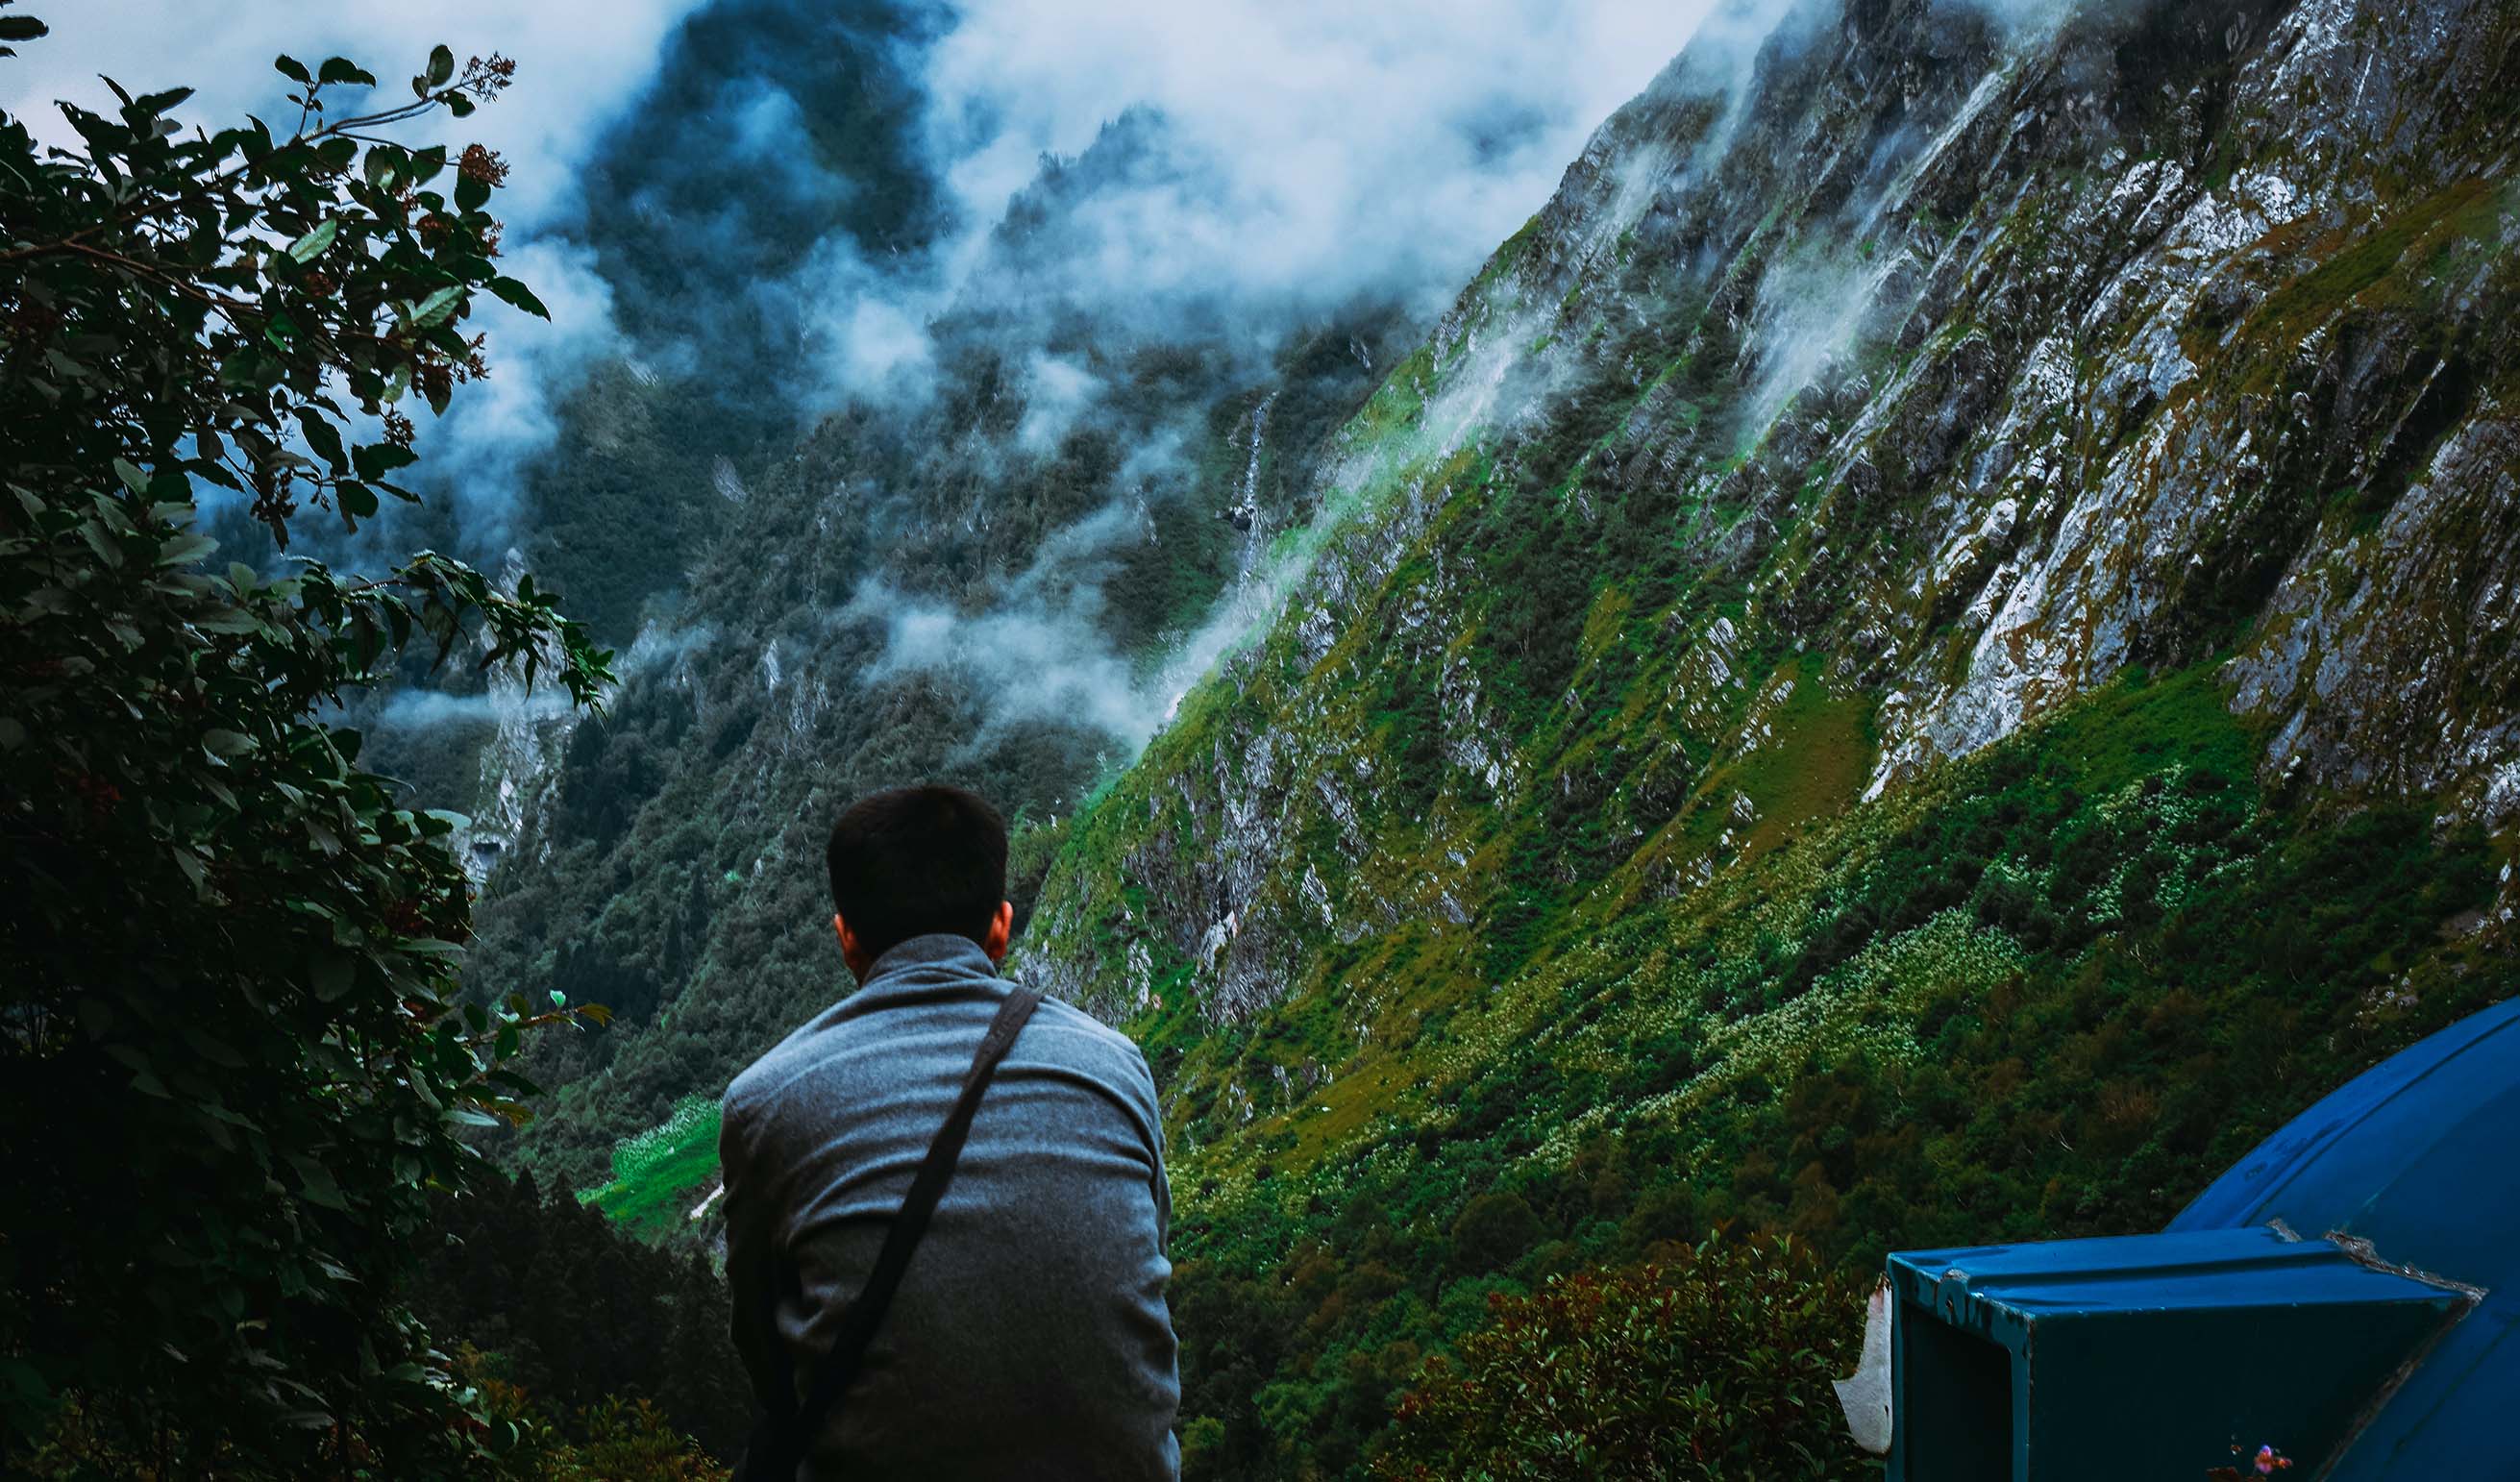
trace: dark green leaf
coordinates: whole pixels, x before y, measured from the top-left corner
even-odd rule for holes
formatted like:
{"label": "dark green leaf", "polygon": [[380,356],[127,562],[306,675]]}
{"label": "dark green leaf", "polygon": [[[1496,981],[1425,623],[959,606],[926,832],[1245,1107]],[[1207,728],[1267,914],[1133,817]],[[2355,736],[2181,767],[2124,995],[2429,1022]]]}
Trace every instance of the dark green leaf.
{"label": "dark green leaf", "polygon": [[231,607],[216,607],[195,614],[191,619],[191,625],[202,631],[216,634],[241,635],[258,633],[262,625],[260,619],[244,609]]}
{"label": "dark green leaf", "polygon": [[339,222],[336,219],[327,219],[292,243],[287,250],[287,255],[299,263],[309,262],[328,248],[338,237]]}
{"label": "dark green leaf", "polygon": [[434,291],[414,308],[412,322],[419,328],[428,328],[448,320],[467,296],[467,290],[461,285],[450,285]]}
{"label": "dark green leaf", "polygon": [[210,537],[193,533],[187,533],[175,537],[159,549],[157,562],[161,566],[179,566],[189,564],[206,557],[216,550],[218,543]]}
{"label": "dark green leaf", "polygon": [[244,1067],[247,1063],[245,1057],[232,1046],[217,1037],[200,1029],[187,1027],[184,1032],[185,1042],[202,1058],[213,1064],[232,1069]]}
{"label": "dark green leaf", "polygon": [[522,283],[513,278],[503,276],[494,278],[488,284],[490,291],[501,299],[532,315],[547,320],[551,318],[550,310]]}
{"label": "dark green leaf", "polygon": [[428,77],[431,87],[443,86],[452,78],[455,68],[454,58],[450,48],[441,44],[432,48],[428,63]]}
{"label": "dark green leaf", "polygon": [[123,558],[109,531],[95,519],[79,522],[78,535],[96,555],[101,562],[109,568],[118,568],[123,562]]}
{"label": "dark green leaf", "polygon": [[337,1000],[349,990],[355,975],[355,963],[348,955],[336,951],[322,951],[315,956],[309,966],[309,982],[319,1000],[328,1003]]}
{"label": "dark green leaf", "polygon": [[334,470],[339,470],[346,462],[344,445],[338,428],[314,408],[300,404],[295,410],[295,416],[310,447]]}
{"label": "dark green leaf", "polygon": [[359,476],[363,479],[374,480],[394,470],[416,463],[419,457],[411,450],[391,443],[379,443],[360,446],[355,450],[354,461]]}
{"label": "dark green leaf", "polygon": [[289,1160],[299,1173],[304,1196],[311,1202],[334,1209],[347,1211],[348,1205],[333,1173],[314,1157],[293,1153]]}
{"label": "dark green leaf", "polygon": [[[58,1144],[51,1193],[27,1206],[28,1241],[0,1240],[0,1286],[25,1287],[10,1249],[80,1250],[42,1282],[79,1341],[31,1360],[48,1389],[28,1398],[0,1357],[0,1415],[48,1426],[69,1393],[87,1469],[122,1473],[136,1458],[171,1475],[295,1476],[318,1452],[274,1416],[318,1426],[356,1417],[363,1473],[479,1475],[477,1432],[453,1425],[455,1397],[430,1383],[445,1364],[399,1310],[434,1190],[462,1184],[473,1163],[444,1106],[514,1123],[531,1091],[488,1076],[495,1050],[528,1053],[529,1029],[494,1015],[478,1041],[448,1033],[463,951],[466,907],[443,821],[396,807],[389,783],[357,772],[356,735],[331,721],[361,706],[410,643],[448,637],[469,656],[476,623],[513,654],[557,641],[582,670],[584,644],[544,607],[508,604],[480,574],[442,557],[419,557],[407,587],[340,576],[301,559],[274,577],[217,560],[194,491],[245,485],[225,517],[261,520],[284,540],[298,514],[373,512],[409,453],[349,435],[400,374],[466,353],[463,290],[495,276],[477,211],[425,245],[404,192],[446,167],[446,149],[363,144],[336,133],[279,140],[261,121],[181,138],[171,113],[201,99],[112,87],[119,117],[75,110],[66,129],[88,153],[49,156],[11,119],[0,130],[0,247],[82,240],[130,255],[131,267],[39,251],[8,285],[18,331],[5,379],[19,398],[0,512],[0,629],[8,633],[0,750],[19,833],[40,844],[12,878],[14,1047],[50,1117],[18,1130]],[[373,80],[346,61],[284,61],[296,100]],[[41,33],[1,0],[0,38]],[[132,1220],[72,1218],[124,1197]],[[416,1470],[397,1453],[412,1439],[432,1458]]]}
{"label": "dark green leaf", "polygon": [[275,59],[274,67],[282,75],[301,84],[311,83],[313,78],[304,66],[289,56],[284,54]]}

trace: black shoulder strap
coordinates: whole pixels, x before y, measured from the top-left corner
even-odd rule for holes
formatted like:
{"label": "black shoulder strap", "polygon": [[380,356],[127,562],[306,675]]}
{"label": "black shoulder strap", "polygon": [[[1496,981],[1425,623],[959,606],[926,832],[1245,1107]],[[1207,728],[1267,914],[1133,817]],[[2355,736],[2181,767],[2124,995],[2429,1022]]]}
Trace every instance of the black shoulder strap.
{"label": "black shoulder strap", "polygon": [[832,1343],[815,1369],[809,1392],[801,1404],[782,1415],[774,1412],[750,1440],[740,1476],[789,1482],[823,1421],[855,1377],[872,1337],[879,1325],[956,1169],[979,1102],[997,1067],[1042,1000],[1038,990],[1017,986],[1001,1006],[975,1055],[951,1111],[932,1140],[900,1211],[893,1221],[865,1285],[842,1313]]}

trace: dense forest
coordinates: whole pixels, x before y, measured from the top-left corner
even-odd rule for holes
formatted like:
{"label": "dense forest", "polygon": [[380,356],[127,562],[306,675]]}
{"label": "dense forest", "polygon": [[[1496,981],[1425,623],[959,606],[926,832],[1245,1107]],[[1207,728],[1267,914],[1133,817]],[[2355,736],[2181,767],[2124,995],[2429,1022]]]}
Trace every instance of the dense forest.
{"label": "dense forest", "polygon": [[671,1429],[722,1457],[739,1452],[751,1416],[751,1394],[727,1337],[726,1298],[717,1267],[699,1251],[670,1251],[621,1235],[602,1212],[563,1190],[543,1191],[529,1172],[514,1180],[488,1177],[464,1193],[442,1192],[432,1212],[432,1230],[413,1287],[415,1310],[432,1332],[461,1336],[475,1376],[503,1381],[559,1418],[582,1441],[608,1404],[651,1405]]}

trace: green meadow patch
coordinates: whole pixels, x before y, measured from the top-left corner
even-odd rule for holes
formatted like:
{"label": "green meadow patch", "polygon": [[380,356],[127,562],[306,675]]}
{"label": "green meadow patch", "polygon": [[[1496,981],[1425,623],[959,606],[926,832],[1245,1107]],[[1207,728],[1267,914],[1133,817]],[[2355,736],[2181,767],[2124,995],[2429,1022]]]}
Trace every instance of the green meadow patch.
{"label": "green meadow patch", "polygon": [[718,1176],[717,1143],[721,1118],[718,1098],[695,1095],[679,1101],[666,1121],[618,1143],[612,1152],[610,1183],[579,1192],[580,1199],[601,1209],[607,1216],[644,1235],[666,1235],[689,1222],[691,1209],[706,1196]]}

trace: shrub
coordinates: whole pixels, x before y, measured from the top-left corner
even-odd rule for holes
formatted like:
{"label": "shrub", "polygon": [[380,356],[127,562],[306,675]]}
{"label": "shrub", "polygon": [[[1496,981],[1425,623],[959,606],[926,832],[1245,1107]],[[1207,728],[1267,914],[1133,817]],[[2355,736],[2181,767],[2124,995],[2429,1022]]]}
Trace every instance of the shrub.
{"label": "shrub", "polygon": [[584,1440],[571,1440],[544,1415],[530,1394],[512,1382],[487,1373],[492,1362],[467,1345],[456,1355],[456,1369],[472,1383],[479,1417],[497,1460],[484,1461],[479,1475],[494,1482],[725,1482],[731,1471],[675,1430],[662,1412],[647,1400],[625,1401],[614,1396],[576,1411],[574,1418]]}
{"label": "shrub", "polygon": [[1826,1277],[1809,1249],[1789,1239],[1728,1243],[1718,1238],[1687,1248],[1665,1265],[1557,1279],[1530,1296],[1491,1296],[1489,1322],[1462,1341],[1457,1359],[1434,1358],[1397,1407],[1392,1443],[1374,1461],[1374,1476],[1404,1479],[1754,1479],[1759,1482],[1861,1475],[1872,1465],[1847,1438],[1830,1384],[1834,1370],[1852,1368],[1862,1300],[1854,1285]]}
{"label": "shrub", "polygon": [[[0,1181],[12,1204],[0,1250],[0,1471],[149,1476],[472,1475],[481,1421],[399,1296],[434,1187],[461,1185],[479,1164],[462,1132],[515,1118],[532,1086],[509,1068],[524,1034],[571,1011],[458,991],[472,906],[441,819],[399,808],[337,720],[343,702],[389,681],[407,642],[556,675],[573,700],[591,701],[608,678],[605,656],[525,579],[505,595],[474,570],[430,553],[358,581],[303,561],[276,581],[243,563],[214,568],[196,489],[213,484],[283,546],[294,516],[322,513],[357,527],[414,460],[410,402],[438,408],[483,366],[464,324],[476,289],[536,311],[530,291],[496,272],[489,200],[505,166],[477,146],[461,157],[378,140],[375,131],[441,110],[460,117],[505,86],[510,67],[496,57],[462,68],[439,47],[404,104],[328,120],[326,102],[377,80],[346,60],[275,64],[296,87],[297,131],[284,140],[263,125],[186,133],[172,115],[186,90],[121,97],[114,118],[63,106],[86,151],[42,150],[21,120],[0,114]],[[0,42],[40,37],[41,22],[7,15]]]}

